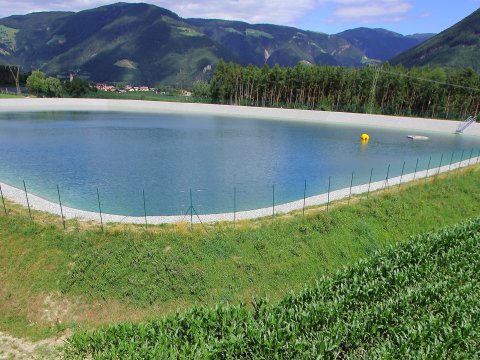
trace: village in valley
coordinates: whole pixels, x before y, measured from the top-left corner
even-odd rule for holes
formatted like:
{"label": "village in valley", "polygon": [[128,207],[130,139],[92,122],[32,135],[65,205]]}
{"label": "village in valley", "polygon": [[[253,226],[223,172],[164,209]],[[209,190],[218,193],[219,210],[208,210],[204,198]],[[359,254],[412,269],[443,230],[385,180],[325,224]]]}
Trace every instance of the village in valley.
{"label": "village in valley", "polygon": [[[93,86],[97,91],[114,92],[122,93],[133,92],[148,92],[150,91],[159,93],[157,89],[146,86],[121,85],[117,84],[118,85],[113,85],[106,83],[97,83]],[[71,71],[67,77],[67,81],[72,82],[75,77]]]}
{"label": "village in valley", "polygon": [[120,87],[115,85],[111,85],[103,83],[98,83],[94,85],[96,86],[95,87],[98,91],[115,92],[123,93],[130,92],[142,92],[157,91],[157,89],[148,87],[149,86],[137,86],[127,85]]}

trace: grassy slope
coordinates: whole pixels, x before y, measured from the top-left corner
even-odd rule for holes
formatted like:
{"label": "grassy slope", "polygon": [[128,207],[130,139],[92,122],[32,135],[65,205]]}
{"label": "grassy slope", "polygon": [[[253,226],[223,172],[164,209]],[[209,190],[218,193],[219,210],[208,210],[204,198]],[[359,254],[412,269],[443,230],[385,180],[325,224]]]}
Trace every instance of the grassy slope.
{"label": "grassy slope", "polygon": [[16,48],[16,35],[18,31],[17,29],[13,29],[2,25],[0,25],[0,52],[1,54],[2,50],[7,52],[8,56],[10,51],[14,51]]}
{"label": "grassy slope", "polygon": [[59,219],[35,212],[35,222],[28,221],[26,210],[8,203],[10,217],[0,216],[0,330],[19,336],[38,338],[49,336],[66,328],[86,329],[124,320],[145,320],[198,303],[211,304],[227,301],[250,301],[253,296],[267,296],[274,301],[290,290],[298,290],[322,275],[338,269],[389,245],[407,240],[412,235],[441,228],[478,215],[480,172],[478,168],[461,176],[456,175],[411,187],[404,186],[401,192],[380,193],[349,207],[339,205],[328,213],[319,209],[310,209],[305,216],[286,216],[273,222],[268,219],[240,223],[235,231],[230,224],[210,225],[207,234],[201,226],[190,232],[187,225],[150,227],[148,234],[133,226],[111,225],[103,236],[95,224],[68,223],[67,234],[63,233]]}
{"label": "grassy slope", "polygon": [[398,55],[389,61],[393,64],[402,64],[407,67],[420,66],[435,66],[459,68],[464,68],[471,67],[478,72],[480,68],[480,62],[478,58],[478,47],[480,44],[478,34],[480,30],[480,9],[476,11],[458,23],[416,47]]}
{"label": "grassy slope", "polygon": [[479,355],[480,339],[480,274],[480,218],[455,227],[417,237],[406,243],[375,254],[367,260],[361,261],[330,276],[320,278],[316,285],[307,287],[298,295],[290,294],[273,306],[262,300],[253,302],[253,310],[242,305],[234,306],[229,305],[195,308],[171,317],[160,319],[144,324],[125,323],[92,333],[74,335],[68,342],[67,358],[100,358],[104,359],[133,358],[145,359],[188,358],[195,359],[218,358],[226,359],[255,358],[263,359],[272,358],[296,359],[391,358],[401,359],[408,358],[475,358]]}

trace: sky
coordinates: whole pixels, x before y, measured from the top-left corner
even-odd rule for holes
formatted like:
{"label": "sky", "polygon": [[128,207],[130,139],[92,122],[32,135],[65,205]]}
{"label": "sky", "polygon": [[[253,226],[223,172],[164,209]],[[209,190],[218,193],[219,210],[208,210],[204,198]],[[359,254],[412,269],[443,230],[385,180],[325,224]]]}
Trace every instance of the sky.
{"label": "sky", "polygon": [[[172,10],[182,17],[210,18],[246,21],[250,23],[267,23],[294,26],[302,29],[333,34],[349,29],[360,27],[383,28],[403,34],[426,33],[438,33],[453,25],[480,7],[480,0],[286,0],[268,0],[264,1],[254,0],[147,0],[146,2]],[[37,11],[77,11],[109,4],[117,2],[110,0],[0,0],[0,18],[12,15],[19,15]]]}

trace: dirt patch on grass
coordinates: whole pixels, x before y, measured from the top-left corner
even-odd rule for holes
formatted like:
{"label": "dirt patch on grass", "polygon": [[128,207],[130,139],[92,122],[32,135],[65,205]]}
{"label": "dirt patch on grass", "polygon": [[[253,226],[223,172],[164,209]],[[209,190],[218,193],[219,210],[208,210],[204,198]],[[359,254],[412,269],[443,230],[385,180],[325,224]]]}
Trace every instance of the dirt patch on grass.
{"label": "dirt patch on grass", "polygon": [[40,300],[40,303],[32,317],[31,321],[42,323],[42,324],[57,325],[73,320],[72,317],[73,310],[79,306],[70,300],[63,297],[58,293],[53,293],[45,296]]}
{"label": "dirt patch on grass", "polygon": [[0,360],[15,359],[60,359],[62,356],[63,346],[67,336],[65,335],[61,337],[48,339],[36,342],[32,342],[24,339],[16,338],[4,333],[0,332]]}
{"label": "dirt patch on grass", "polygon": [[37,296],[36,300],[30,304],[28,314],[29,324],[52,327],[61,328],[80,323],[85,324],[87,328],[99,326],[113,322],[122,321],[140,321],[146,318],[153,314],[163,314],[167,312],[176,310],[176,306],[160,306],[148,308],[137,308],[133,306],[113,300],[99,301],[90,302],[83,301],[79,298],[66,297],[59,292]]}

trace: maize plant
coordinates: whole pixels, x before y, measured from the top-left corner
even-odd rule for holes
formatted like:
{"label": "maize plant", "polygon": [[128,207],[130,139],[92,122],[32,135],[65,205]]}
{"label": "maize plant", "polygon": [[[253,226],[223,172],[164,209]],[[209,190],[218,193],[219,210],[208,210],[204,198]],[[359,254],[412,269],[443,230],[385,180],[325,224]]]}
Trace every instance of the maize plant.
{"label": "maize plant", "polygon": [[214,308],[196,307],[173,316],[141,324],[127,323],[88,333],[77,333],[70,338],[65,349],[66,359],[158,359],[183,358],[202,359],[214,358],[227,359],[240,358],[263,359],[424,358],[479,358],[480,352],[480,218],[438,232],[415,237],[405,244],[389,248],[332,275],[320,278],[314,286],[307,287],[298,294],[288,294],[277,304],[269,304],[265,299],[254,301],[251,305],[219,305]]}

